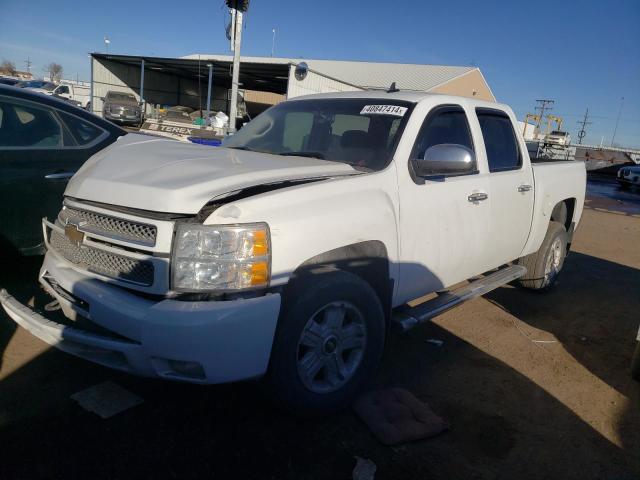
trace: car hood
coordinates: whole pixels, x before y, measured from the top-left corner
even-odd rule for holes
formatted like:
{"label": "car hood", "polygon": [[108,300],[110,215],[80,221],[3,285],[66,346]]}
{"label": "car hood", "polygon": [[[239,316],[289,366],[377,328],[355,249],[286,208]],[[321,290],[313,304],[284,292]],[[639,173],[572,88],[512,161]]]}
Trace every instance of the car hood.
{"label": "car hood", "polygon": [[69,182],[64,195],[79,199],[151,211],[169,213],[195,214],[213,198],[248,187],[285,181],[351,175],[361,173],[346,164],[309,158],[282,156],[239,150],[190,144],[138,134],[127,134],[88,160]]}

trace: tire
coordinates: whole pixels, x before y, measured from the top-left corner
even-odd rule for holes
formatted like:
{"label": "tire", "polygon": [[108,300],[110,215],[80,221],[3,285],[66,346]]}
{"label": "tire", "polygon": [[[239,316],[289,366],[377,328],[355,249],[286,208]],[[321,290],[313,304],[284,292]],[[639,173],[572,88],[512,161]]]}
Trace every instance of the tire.
{"label": "tire", "polygon": [[632,358],[631,365],[631,375],[633,379],[640,382],[640,341],[638,341]]}
{"label": "tire", "polygon": [[519,282],[522,287],[530,289],[544,291],[550,289],[554,285],[563,266],[567,251],[567,243],[568,237],[565,227],[561,224],[554,221],[550,221],[546,235],[538,251],[519,259],[514,263],[527,267],[527,274],[520,278]]}
{"label": "tire", "polygon": [[630,185],[626,183],[620,182],[619,183],[619,188],[623,190],[628,190],[630,189]]}
{"label": "tire", "polygon": [[265,378],[267,390],[278,405],[288,411],[301,415],[313,415],[331,413],[347,407],[360,390],[374,374],[380,362],[384,348],[385,336],[385,319],[381,302],[372,287],[358,276],[339,270],[330,270],[309,277],[286,292],[272,352],[269,370]]}

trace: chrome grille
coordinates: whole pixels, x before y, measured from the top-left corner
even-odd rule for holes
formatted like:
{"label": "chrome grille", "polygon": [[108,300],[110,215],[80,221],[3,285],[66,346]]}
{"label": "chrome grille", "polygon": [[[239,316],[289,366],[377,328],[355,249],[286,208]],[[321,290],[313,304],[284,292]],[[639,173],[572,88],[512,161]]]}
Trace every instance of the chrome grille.
{"label": "chrome grille", "polygon": [[69,207],[65,207],[59,214],[59,219],[64,226],[69,222],[78,226],[80,230],[89,233],[93,233],[104,236],[125,241],[130,241],[149,246],[154,246],[156,241],[157,231],[156,226],[131,221],[84,210],[81,210]]}
{"label": "chrome grille", "polygon": [[51,248],[60,254],[71,263],[81,266],[91,272],[122,281],[148,286],[153,285],[154,275],[154,265],[148,261],[139,260],[115,254],[84,245],[79,247],[64,235],[52,229],[49,241]]}

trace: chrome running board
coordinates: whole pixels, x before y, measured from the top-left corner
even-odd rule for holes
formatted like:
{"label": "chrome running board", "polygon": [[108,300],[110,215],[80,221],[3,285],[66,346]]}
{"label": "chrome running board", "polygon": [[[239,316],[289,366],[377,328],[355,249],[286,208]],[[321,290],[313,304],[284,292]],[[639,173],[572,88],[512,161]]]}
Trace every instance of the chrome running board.
{"label": "chrome running board", "polygon": [[393,320],[403,331],[407,331],[419,324],[424,323],[466,301],[485,294],[497,288],[521,277],[526,274],[527,270],[523,265],[511,265],[473,281],[455,290],[445,292],[432,299],[413,307],[405,306],[394,312]]}

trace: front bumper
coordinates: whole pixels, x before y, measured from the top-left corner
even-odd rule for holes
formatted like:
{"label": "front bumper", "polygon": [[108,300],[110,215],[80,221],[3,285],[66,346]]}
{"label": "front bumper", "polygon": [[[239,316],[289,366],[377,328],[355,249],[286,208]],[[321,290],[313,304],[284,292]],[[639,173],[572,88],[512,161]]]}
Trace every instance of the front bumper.
{"label": "front bumper", "polygon": [[140,296],[104,281],[88,277],[66,266],[66,261],[49,250],[40,272],[40,282],[47,292],[58,300],[66,317],[74,321],[78,315],[117,335],[102,335],[51,321],[15,299],[6,291],[0,291],[0,303],[14,321],[45,342],[61,350],[102,365],[142,376],[157,377],[203,384],[221,383],[263,376],[267,369],[280,307],[280,294],[273,294],[243,300],[190,302],[168,299],[155,300]]}
{"label": "front bumper", "polygon": [[141,116],[131,117],[133,116],[126,116],[118,114],[113,114],[105,112],[103,115],[105,119],[114,122],[126,124],[139,124],[143,121]]}

